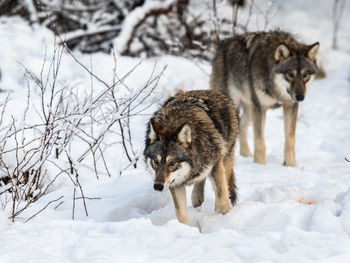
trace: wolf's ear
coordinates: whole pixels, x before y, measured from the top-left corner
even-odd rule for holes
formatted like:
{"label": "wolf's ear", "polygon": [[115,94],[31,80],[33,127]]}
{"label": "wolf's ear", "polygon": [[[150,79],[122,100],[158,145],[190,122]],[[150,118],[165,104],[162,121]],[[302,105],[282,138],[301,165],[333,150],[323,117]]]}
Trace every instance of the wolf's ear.
{"label": "wolf's ear", "polygon": [[316,61],[317,57],[317,55],[319,48],[319,42],[317,42],[313,44],[308,47],[310,48],[307,54],[308,58],[312,60],[312,61]]}
{"label": "wolf's ear", "polygon": [[161,132],[163,129],[164,128],[160,126],[154,119],[153,117],[150,121],[150,130],[149,137],[151,145],[155,140],[156,142],[157,136],[157,134],[161,133]]}
{"label": "wolf's ear", "polygon": [[191,143],[191,129],[186,123],[182,128],[178,134],[177,138],[179,142],[184,144],[187,145]]}
{"label": "wolf's ear", "polygon": [[289,49],[283,44],[282,44],[278,46],[275,52],[274,59],[275,57],[276,62],[278,62],[282,59],[284,59],[288,58],[288,57],[290,53]]}

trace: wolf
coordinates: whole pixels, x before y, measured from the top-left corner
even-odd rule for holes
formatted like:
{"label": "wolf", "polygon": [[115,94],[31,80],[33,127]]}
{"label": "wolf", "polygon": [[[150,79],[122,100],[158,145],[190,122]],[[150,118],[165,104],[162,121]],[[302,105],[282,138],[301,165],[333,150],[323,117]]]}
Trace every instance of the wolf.
{"label": "wolf", "polygon": [[147,126],[144,155],[148,167],[154,174],[154,189],[158,191],[169,189],[171,193],[177,218],[181,223],[189,224],[189,220],[186,202],[186,186],[194,184],[191,197],[193,207],[198,207],[204,202],[204,189],[206,177],[210,178],[215,194],[215,210],[223,214],[227,213],[235,203],[237,198],[235,181],[233,169],[235,142],[238,131],[238,121],[232,101],[219,91],[213,90],[198,90],[196,91],[180,92],[167,100],[159,110],[154,113]]}
{"label": "wolf", "polygon": [[212,63],[212,72],[210,80],[211,89],[220,91],[231,98],[236,106],[237,111],[243,110],[239,120],[239,132],[240,152],[241,156],[252,156],[247,139],[247,130],[251,120],[253,124],[254,140],[254,162],[261,164],[266,164],[264,133],[266,110],[283,106],[285,140],[284,151],[284,165],[291,166],[296,166],[295,153],[295,135],[298,107],[299,102],[303,101],[307,88],[313,81],[318,71],[316,60],[319,47],[319,42],[309,45],[300,43],[289,33],[277,30],[266,32],[251,32],[226,39],[220,43],[215,57]]}

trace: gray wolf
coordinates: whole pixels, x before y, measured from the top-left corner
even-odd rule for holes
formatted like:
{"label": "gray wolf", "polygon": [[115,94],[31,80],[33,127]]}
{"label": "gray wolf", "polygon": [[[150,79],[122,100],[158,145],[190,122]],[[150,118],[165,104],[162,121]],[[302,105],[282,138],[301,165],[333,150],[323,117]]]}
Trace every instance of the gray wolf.
{"label": "gray wolf", "polygon": [[169,98],[150,120],[147,129],[144,154],[146,163],[154,175],[154,189],[158,191],[170,189],[175,209],[177,219],[182,223],[189,224],[189,220],[186,203],[186,186],[194,184],[191,197],[193,206],[198,207],[204,202],[204,187],[207,176],[211,180],[215,194],[215,210],[223,214],[229,211],[236,200],[236,190],[233,170],[235,141],[238,131],[238,123],[235,110],[232,101],[220,92],[213,90],[201,90],[199,91],[180,92],[173,97]]}
{"label": "gray wolf", "polygon": [[307,88],[313,82],[318,70],[316,59],[319,47],[319,42],[310,45],[306,45],[299,42],[289,33],[281,31],[272,31],[268,32],[253,32],[240,35],[225,40],[220,43],[215,57],[212,64],[212,71],[210,83],[211,89],[218,90],[231,98],[236,106],[236,111],[243,110],[239,120],[239,130],[240,154],[244,156],[252,156],[247,139],[247,130],[251,120],[253,124],[254,138],[254,162],[262,164],[266,163],[265,150],[264,131],[266,110],[283,106],[285,140],[284,153],[284,164],[288,166],[295,166],[295,135],[298,107],[299,102],[303,101]]}

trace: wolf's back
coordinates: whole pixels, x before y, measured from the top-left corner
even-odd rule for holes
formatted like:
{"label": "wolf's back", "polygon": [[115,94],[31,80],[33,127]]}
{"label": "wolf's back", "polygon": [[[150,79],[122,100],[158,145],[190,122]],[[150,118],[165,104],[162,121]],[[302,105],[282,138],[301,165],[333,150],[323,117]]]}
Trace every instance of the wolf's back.
{"label": "wolf's back", "polygon": [[230,96],[228,88],[228,81],[232,80],[238,84],[237,86],[241,86],[248,78],[249,48],[247,48],[247,40],[244,35],[241,35],[231,38],[225,40],[220,43],[215,57],[212,64],[212,72],[210,80],[210,85],[211,89],[219,90],[227,96]]}
{"label": "wolf's back", "polygon": [[[153,115],[152,119],[162,127],[162,136],[168,140],[175,137],[185,124],[191,126],[192,148],[191,148],[194,155],[198,154],[198,158],[205,162],[209,162],[210,159],[215,158],[219,156],[228,150],[233,149],[235,145],[235,141],[238,133],[238,123],[236,113],[232,101],[220,92],[213,90],[196,90],[198,91],[180,92],[166,101],[160,109]],[[148,129],[146,137],[146,148],[149,144],[150,124],[148,124]]]}
{"label": "wolf's back", "polygon": [[245,82],[249,81],[250,78],[261,77],[268,77],[273,68],[276,63],[274,56],[276,48],[281,44],[286,45],[291,51],[300,51],[307,50],[308,46],[298,42],[290,33],[277,30],[273,31],[265,32],[253,32],[247,33],[226,39],[220,43],[215,57],[212,63],[212,72],[210,82],[211,88],[219,90],[229,97],[228,84],[229,81],[233,81],[236,87],[241,88]]}
{"label": "wolf's back", "polygon": [[163,121],[166,121],[168,126],[172,125],[175,130],[182,126],[185,123],[191,123],[195,126],[197,130],[208,130],[208,132],[215,133],[214,131],[210,131],[207,129],[211,129],[211,123],[213,124],[215,129],[219,132],[225,141],[233,140],[237,135],[237,120],[232,101],[223,94],[214,90],[195,90],[197,91],[181,92],[168,100],[162,107],[162,113],[158,113],[163,116]]}

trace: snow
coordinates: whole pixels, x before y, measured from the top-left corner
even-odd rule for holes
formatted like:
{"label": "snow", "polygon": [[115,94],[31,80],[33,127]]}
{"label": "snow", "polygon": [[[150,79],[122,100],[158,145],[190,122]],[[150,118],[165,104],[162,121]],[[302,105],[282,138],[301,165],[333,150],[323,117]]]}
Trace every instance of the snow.
{"label": "snow", "polygon": [[[82,167],[84,174],[80,179],[85,193],[89,217],[85,216],[82,199],[76,200],[75,220],[72,220],[72,205],[73,187],[68,178],[63,177],[58,180],[49,193],[25,211],[15,223],[9,221],[9,208],[0,209],[0,262],[245,262],[350,262],[350,165],[343,157],[350,157],[350,54],[347,44],[350,39],[349,16],[345,16],[339,32],[339,50],[331,50],[331,1],[297,1],[283,5],[271,23],[287,28],[309,43],[321,41],[320,60],[328,76],[324,79],[318,79],[309,88],[305,100],[301,103],[296,138],[297,168],[282,166],[284,141],[281,109],[268,111],[266,125],[267,165],[254,164],[252,159],[239,156],[237,146],[235,158],[235,171],[238,188],[238,203],[228,214],[222,215],[214,212],[214,194],[210,183],[206,183],[204,204],[199,208],[193,208],[189,199],[191,187],[187,189],[190,227],[177,222],[169,192],[160,193],[153,190],[152,178],[141,159],[136,169],[131,167],[124,170],[128,163],[118,144],[109,149],[107,160],[111,165],[111,178],[102,172],[98,181],[90,166]],[[14,117],[21,118],[27,98],[23,67],[17,63],[21,63],[39,75],[46,48],[48,61],[52,54],[54,38],[48,30],[39,27],[31,28],[18,18],[0,18],[0,66],[2,73],[0,88],[10,92],[9,110]],[[153,98],[157,102],[142,115],[132,119],[132,135],[136,152],[142,155],[145,125],[150,115],[167,96],[175,93],[177,89],[202,89],[208,87],[210,64],[200,63],[200,67],[191,61],[183,58],[165,56],[143,60],[123,83],[135,91],[146,83],[153,70],[158,73],[167,65]],[[68,54],[64,54],[60,75],[60,82],[75,85],[80,92],[87,92],[90,79]],[[113,58],[104,54],[85,55],[74,53],[89,68],[92,60],[94,73],[105,80],[112,80],[114,64]],[[117,56],[117,76],[122,76],[139,63],[139,59]],[[64,202],[55,209],[58,203],[53,204],[25,224],[26,219],[42,209],[46,203],[61,197]],[[0,103],[5,100],[8,92],[0,92]],[[249,144],[253,146],[253,133],[249,129]],[[48,166],[48,171],[55,175],[55,166]],[[99,92],[99,84],[94,82],[95,94]],[[38,117],[30,115],[27,119],[33,121]],[[34,90],[31,95],[36,99]]]}

